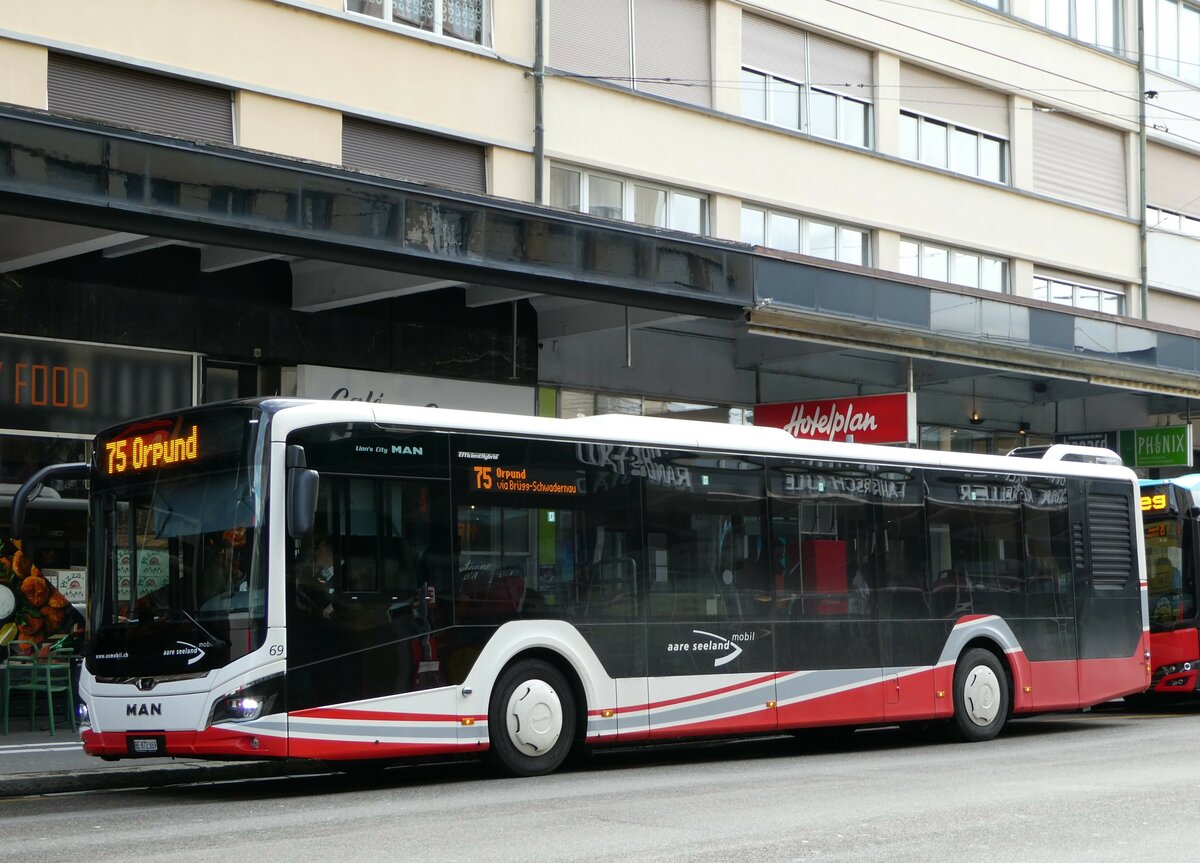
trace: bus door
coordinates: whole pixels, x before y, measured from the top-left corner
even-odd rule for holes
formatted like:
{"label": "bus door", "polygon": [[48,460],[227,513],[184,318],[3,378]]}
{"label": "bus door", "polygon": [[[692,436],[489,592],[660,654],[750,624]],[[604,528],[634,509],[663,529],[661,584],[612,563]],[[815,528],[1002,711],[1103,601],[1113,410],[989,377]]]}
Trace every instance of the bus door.
{"label": "bus door", "polygon": [[373,426],[340,426],[308,428],[288,440],[305,447],[307,465],[321,473],[314,535],[293,541],[286,563],[286,601],[289,651],[286,690],[292,755],[335,758],[352,752],[348,743],[317,739],[332,727],[330,720],[361,721],[349,704],[434,689],[440,694],[422,696],[422,713],[455,715],[450,627],[453,604],[451,562],[453,544],[446,436],[433,433],[384,432]]}
{"label": "bus door", "polygon": [[876,517],[875,554],[863,564],[863,571],[870,574],[870,607],[878,628],[883,681],[883,720],[899,721],[929,717],[935,714],[934,666],[945,644],[946,622],[932,615],[931,581],[928,564],[929,533],[926,520],[924,470],[905,467],[877,467],[874,474],[875,513]]}
{"label": "bus door", "polygon": [[1093,693],[1109,692],[1127,685],[1131,692],[1145,686],[1145,665],[1141,654],[1143,647],[1143,625],[1139,575],[1143,563],[1137,556],[1135,500],[1131,486],[1120,482],[1092,480],[1077,482],[1083,494],[1072,494],[1070,510],[1075,590],[1079,693],[1082,704],[1094,701]]}
{"label": "bus door", "polygon": [[645,610],[647,645],[650,736],[702,735],[772,730],[777,727],[772,602],[765,511],[763,459],[660,450],[652,456],[656,467],[644,478],[646,555],[648,564]]}
{"label": "bus door", "polygon": [[794,460],[775,461],[768,478],[771,533],[770,576],[774,599],[774,629],[780,726],[791,728],[829,724],[865,724],[879,721],[884,717],[876,581],[879,554],[887,552],[878,542],[876,526],[876,497],[870,466]]}

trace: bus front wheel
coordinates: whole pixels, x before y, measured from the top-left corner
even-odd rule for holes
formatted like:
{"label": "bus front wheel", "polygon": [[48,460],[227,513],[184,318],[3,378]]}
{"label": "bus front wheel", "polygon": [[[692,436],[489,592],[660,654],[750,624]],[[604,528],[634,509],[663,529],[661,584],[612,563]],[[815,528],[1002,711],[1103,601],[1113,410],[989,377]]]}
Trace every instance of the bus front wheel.
{"label": "bus front wheel", "polygon": [[537,659],[526,659],[513,664],[500,676],[493,691],[488,717],[490,744],[487,758],[495,769],[512,776],[532,776],[550,774],[563,763],[573,744],[576,716],[574,699],[570,686],[561,672],[550,663]]}
{"label": "bus front wheel", "polygon": [[955,670],[954,683],[954,712],[953,727],[960,739],[971,742],[989,740],[998,735],[1006,721],[1010,704],[1010,697],[1007,677],[999,661],[994,654],[981,648],[972,648],[961,656]]}

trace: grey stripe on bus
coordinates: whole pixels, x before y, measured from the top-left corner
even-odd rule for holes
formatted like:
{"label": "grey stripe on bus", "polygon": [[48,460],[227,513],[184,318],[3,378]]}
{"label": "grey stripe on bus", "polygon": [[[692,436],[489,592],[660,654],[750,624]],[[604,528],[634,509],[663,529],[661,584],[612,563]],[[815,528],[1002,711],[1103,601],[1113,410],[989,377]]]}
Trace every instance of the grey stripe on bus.
{"label": "grey stripe on bus", "polygon": [[882,677],[878,668],[819,670],[802,672],[779,678],[776,682],[776,698],[780,703],[811,699],[818,696],[831,694],[881,682]]}
{"label": "grey stripe on bus", "polygon": [[293,722],[290,730],[292,735],[330,739],[337,737],[367,737],[376,738],[389,743],[402,743],[409,739],[428,740],[453,740],[458,738],[458,726],[424,727],[403,727],[396,725],[369,725]]}

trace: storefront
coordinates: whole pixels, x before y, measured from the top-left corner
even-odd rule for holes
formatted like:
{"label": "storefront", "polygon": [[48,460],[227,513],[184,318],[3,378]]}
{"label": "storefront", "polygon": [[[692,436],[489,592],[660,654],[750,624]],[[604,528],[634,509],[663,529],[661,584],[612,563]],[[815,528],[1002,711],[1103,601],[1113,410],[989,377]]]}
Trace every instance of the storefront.
{"label": "storefront", "polygon": [[48,485],[31,505],[22,538],[10,535],[11,501],[16,488],[46,464],[89,459],[91,435],[123,418],[195,403],[198,358],[190,353],[119,347],[58,339],[0,335],[0,586],[0,642],[26,641],[38,644],[82,631],[87,598],[86,489],[80,481]]}

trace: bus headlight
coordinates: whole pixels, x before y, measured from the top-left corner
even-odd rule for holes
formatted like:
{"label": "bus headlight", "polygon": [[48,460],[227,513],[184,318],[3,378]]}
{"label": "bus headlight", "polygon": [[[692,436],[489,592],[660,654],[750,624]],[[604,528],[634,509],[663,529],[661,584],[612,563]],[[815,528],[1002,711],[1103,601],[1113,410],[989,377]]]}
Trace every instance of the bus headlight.
{"label": "bus headlight", "polygon": [[88,705],[85,701],[81,700],[77,703],[76,711],[78,724],[81,726],[90,726],[90,718]]}
{"label": "bus headlight", "polygon": [[281,702],[283,679],[283,675],[276,675],[233,691],[217,699],[209,716],[208,726],[220,723],[252,721],[270,713],[277,702]]}

